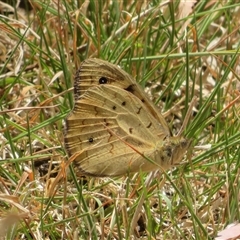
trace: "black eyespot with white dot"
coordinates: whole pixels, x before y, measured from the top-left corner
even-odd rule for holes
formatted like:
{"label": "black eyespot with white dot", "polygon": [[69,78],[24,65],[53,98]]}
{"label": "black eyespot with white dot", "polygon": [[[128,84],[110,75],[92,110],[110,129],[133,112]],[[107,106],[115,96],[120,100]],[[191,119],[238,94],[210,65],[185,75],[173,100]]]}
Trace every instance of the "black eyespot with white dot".
{"label": "black eyespot with white dot", "polygon": [[93,138],[89,138],[88,140],[90,144],[91,143],[94,141]]}
{"label": "black eyespot with white dot", "polygon": [[105,77],[101,77],[99,80],[99,84],[104,84],[108,83],[108,79]]}

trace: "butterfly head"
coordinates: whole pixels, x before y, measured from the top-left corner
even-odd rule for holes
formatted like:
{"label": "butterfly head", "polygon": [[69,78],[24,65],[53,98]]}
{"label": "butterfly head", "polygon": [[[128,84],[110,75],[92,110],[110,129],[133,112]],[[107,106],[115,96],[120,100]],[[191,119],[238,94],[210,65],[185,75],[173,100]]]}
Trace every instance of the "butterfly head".
{"label": "butterfly head", "polygon": [[166,169],[173,166],[177,165],[182,159],[190,145],[191,141],[187,139],[183,138],[175,137],[170,137],[164,144],[162,148],[163,150],[163,155],[165,159],[164,162],[167,162],[167,166]]}

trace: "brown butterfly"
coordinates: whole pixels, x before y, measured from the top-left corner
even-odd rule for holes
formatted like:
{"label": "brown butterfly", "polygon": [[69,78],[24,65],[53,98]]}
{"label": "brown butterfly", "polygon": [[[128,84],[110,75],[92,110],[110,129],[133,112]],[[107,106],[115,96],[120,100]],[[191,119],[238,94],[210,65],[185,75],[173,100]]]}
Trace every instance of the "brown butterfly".
{"label": "brown butterfly", "polygon": [[180,162],[189,146],[190,141],[178,136],[172,136],[164,117],[159,113],[159,109],[149,100],[146,94],[131,76],[116,65],[103,60],[92,58],[84,61],[81,65],[75,76],[74,91],[75,103],[74,108],[67,118],[64,141],[69,157],[76,155],[74,163],[77,174],[95,176],[101,177],[106,176],[117,176],[132,172],[147,171],[152,171],[161,168],[165,170]]}

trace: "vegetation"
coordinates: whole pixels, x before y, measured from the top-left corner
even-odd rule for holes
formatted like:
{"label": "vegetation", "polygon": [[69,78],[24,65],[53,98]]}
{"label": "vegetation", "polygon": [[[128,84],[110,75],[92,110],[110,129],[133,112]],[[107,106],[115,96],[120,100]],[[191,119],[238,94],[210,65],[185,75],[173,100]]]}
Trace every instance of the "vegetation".
{"label": "vegetation", "polygon": [[[2,219],[0,223],[0,237],[6,236],[6,239],[176,239],[212,239],[230,223],[240,219],[239,201],[240,125],[239,38],[240,4],[236,1],[205,1],[182,3],[178,1],[120,1],[116,0],[40,1],[30,1],[29,8],[22,9],[0,2],[0,104],[1,108],[0,121],[0,215]],[[178,167],[167,172],[141,173],[115,178],[76,178],[73,169],[66,166],[67,157],[63,142],[64,120],[74,106],[72,90],[74,74],[82,61],[89,57],[97,57],[118,64],[135,78],[147,92],[152,101],[158,105],[174,134],[178,132],[183,122],[190,102],[196,95],[197,99],[193,109],[194,114],[186,126],[185,135],[194,140],[185,158]]]}

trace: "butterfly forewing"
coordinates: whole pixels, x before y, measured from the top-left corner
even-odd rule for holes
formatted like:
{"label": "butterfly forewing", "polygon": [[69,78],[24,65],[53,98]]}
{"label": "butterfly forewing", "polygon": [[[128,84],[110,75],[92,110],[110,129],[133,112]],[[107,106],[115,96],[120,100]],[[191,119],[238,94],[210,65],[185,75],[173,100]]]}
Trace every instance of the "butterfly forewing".
{"label": "butterfly forewing", "polygon": [[118,66],[103,60],[93,58],[89,58],[82,63],[80,67],[75,76],[74,88],[74,92],[75,100],[79,99],[80,96],[90,88],[100,85],[108,85],[115,86],[130,92],[142,101],[144,105],[148,108],[148,112],[156,118],[163,127],[169,135],[169,129],[167,124],[165,120],[160,113],[160,111],[148,98],[146,94],[142,89],[131,76],[119,67]]}

